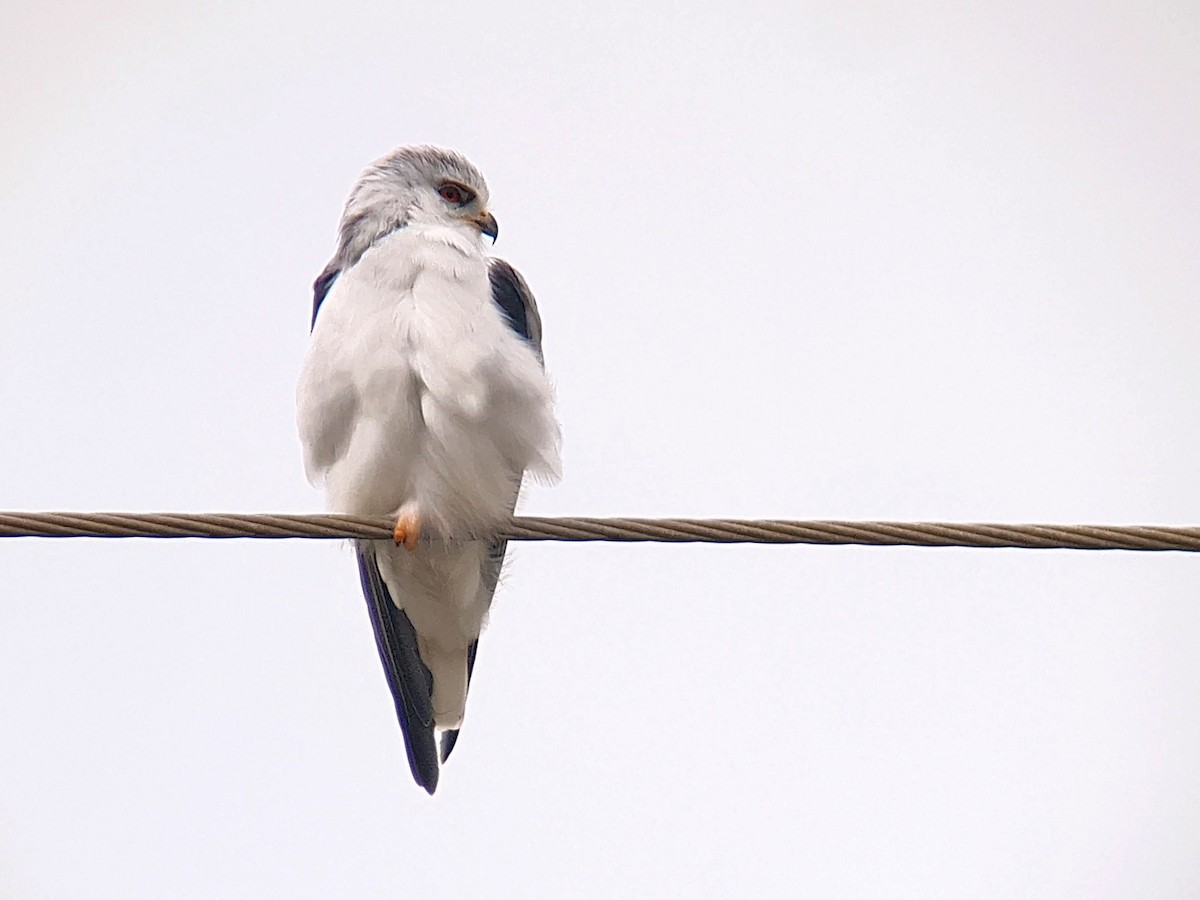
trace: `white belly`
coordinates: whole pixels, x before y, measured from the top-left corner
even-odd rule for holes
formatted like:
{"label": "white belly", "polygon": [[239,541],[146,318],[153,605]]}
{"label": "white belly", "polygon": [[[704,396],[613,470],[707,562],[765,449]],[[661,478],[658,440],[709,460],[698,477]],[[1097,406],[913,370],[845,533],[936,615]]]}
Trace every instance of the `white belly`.
{"label": "white belly", "polygon": [[532,350],[510,327],[491,299],[485,261],[478,247],[448,229],[404,229],[380,241],[356,265],[338,278],[321,308],[300,386],[300,428],[305,441],[310,477],[325,484],[329,506],[335,511],[363,515],[390,515],[415,502],[428,525],[447,534],[473,533],[495,527],[509,516],[524,470],[552,478],[558,473],[558,429],[552,413],[552,390]]}

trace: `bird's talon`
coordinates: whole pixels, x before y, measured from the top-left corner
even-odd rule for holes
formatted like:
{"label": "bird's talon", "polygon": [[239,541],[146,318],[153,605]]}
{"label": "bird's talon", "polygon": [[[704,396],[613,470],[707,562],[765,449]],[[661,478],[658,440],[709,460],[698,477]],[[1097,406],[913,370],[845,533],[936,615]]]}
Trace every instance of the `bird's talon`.
{"label": "bird's talon", "polygon": [[421,522],[417,516],[409,514],[399,516],[393,531],[393,539],[397,547],[403,544],[409,551],[414,550],[417,546],[421,531]]}

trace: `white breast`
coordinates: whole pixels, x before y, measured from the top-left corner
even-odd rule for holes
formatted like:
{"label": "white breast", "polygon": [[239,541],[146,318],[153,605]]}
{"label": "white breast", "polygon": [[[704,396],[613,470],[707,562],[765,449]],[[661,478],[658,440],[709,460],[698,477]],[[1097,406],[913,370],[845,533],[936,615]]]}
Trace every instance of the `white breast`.
{"label": "white breast", "polygon": [[510,327],[492,301],[485,260],[478,243],[449,228],[408,227],[381,240],[335,282],[320,310],[298,392],[298,416],[310,479],[324,483],[331,509],[357,515],[393,515],[406,503],[416,502],[427,524],[446,533],[476,532],[499,524],[509,515],[524,470],[554,479],[558,470],[558,428],[553,416],[551,388],[531,348]]}

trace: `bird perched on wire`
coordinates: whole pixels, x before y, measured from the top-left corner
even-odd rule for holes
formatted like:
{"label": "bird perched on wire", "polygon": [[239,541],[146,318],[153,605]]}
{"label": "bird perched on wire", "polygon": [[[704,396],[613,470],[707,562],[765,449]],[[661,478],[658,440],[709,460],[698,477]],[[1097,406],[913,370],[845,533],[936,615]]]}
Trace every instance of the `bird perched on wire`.
{"label": "bird perched on wire", "polygon": [[361,584],[415,780],[432,795],[438,784],[439,770],[457,740],[478,643],[505,555],[505,542],[493,537],[510,519],[525,473],[552,482],[559,474],[559,428],[554,415],[552,389],[542,367],[540,318],[528,285],[508,263],[485,255],[482,237],[499,234],[483,175],[460,153],[431,146],[403,146],[370,165],[353,188],[342,215],[336,253],[314,284],[312,335],[297,391],[298,422],[309,480],[324,486],[328,506],[337,513],[392,518],[395,541],[362,541],[357,547]]}

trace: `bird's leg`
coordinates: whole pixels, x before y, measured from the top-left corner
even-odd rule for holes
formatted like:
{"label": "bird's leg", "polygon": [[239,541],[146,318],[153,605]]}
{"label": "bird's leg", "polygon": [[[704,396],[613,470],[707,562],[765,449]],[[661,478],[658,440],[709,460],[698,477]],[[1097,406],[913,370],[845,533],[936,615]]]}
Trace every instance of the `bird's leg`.
{"label": "bird's leg", "polygon": [[403,545],[410,551],[415,550],[421,535],[422,521],[415,504],[405,504],[399,511],[393,531],[393,539],[397,546]]}

